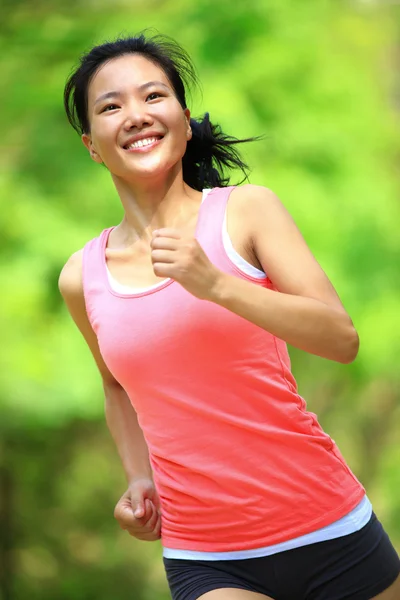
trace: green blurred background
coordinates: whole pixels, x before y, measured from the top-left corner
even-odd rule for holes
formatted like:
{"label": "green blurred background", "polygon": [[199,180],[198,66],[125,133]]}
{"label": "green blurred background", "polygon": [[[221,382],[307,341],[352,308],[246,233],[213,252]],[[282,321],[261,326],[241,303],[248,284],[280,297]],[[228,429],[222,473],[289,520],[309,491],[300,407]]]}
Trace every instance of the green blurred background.
{"label": "green blurred background", "polygon": [[57,286],[58,274],[69,255],[104,228],[120,222],[122,212],[108,172],[92,162],[75,132],[68,126],[62,105],[63,84],[82,51],[121,33],[134,33],[150,26],[175,38],[189,51],[197,67],[204,90],[191,103],[193,117],[207,112],[229,134],[242,137],[266,133],[265,141],[243,146],[244,157],[252,167],[250,182],[273,188],[292,213],[311,248],[338,291],[362,338],[359,356],[352,365],[341,365],[289,349],[301,393],[365,486],[378,516],[400,551],[400,407],[399,201],[400,7],[390,1],[322,0],[198,0],[194,2],[151,0],[85,0],[53,1],[2,0],[0,34],[1,159],[0,164],[1,281],[0,464],[0,600],[127,600],[165,600],[169,597],[162,567],[160,545],[137,542],[120,529],[113,517],[113,507],[125,488],[124,475],[104,420],[102,388],[92,358],[62,303]]}

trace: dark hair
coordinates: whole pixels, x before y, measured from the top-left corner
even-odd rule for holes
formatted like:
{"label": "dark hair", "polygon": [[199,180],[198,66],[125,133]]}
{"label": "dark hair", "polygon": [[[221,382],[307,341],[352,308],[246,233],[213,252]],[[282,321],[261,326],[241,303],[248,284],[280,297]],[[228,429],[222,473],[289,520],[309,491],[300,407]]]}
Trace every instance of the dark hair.
{"label": "dark hair", "polygon": [[[133,37],[124,37],[96,46],[81,57],[79,65],[68,78],[64,92],[64,105],[69,122],[79,134],[91,132],[88,117],[88,88],[91,80],[101,65],[115,58],[128,54],[140,54],[160,67],[166,74],[183,109],[186,109],[186,87],[190,89],[190,84],[199,85],[194,67],[187,53],[171,38],[159,34],[146,38],[143,32]],[[247,179],[247,166],[241,159],[235,145],[241,143],[259,140],[261,137],[238,139],[224,134],[219,125],[212,124],[209,119],[210,114],[206,113],[201,120],[190,119],[192,131],[192,139],[188,141],[187,148],[182,160],[183,178],[188,185],[200,191],[205,187],[224,187],[229,185],[229,177],[224,175],[224,169],[240,168],[244,174],[243,181]]]}

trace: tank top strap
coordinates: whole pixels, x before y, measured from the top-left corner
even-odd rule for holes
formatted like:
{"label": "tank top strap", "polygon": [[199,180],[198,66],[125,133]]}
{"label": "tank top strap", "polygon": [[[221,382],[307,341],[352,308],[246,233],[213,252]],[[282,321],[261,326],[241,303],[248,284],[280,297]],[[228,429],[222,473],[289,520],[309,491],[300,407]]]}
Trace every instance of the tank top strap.
{"label": "tank top strap", "polygon": [[202,204],[200,209],[196,232],[196,237],[205,249],[216,248],[222,240],[222,232],[227,202],[232,191],[237,186],[230,186],[228,187],[217,187],[212,189],[207,195]]}
{"label": "tank top strap", "polygon": [[86,308],[89,320],[94,330],[96,331],[96,326],[93,314],[93,308],[96,298],[100,296],[104,291],[104,279],[105,275],[104,264],[104,260],[105,247],[108,235],[112,228],[112,226],[102,231],[100,235],[92,239],[86,243],[83,249],[82,266],[82,276],[83,290]]}

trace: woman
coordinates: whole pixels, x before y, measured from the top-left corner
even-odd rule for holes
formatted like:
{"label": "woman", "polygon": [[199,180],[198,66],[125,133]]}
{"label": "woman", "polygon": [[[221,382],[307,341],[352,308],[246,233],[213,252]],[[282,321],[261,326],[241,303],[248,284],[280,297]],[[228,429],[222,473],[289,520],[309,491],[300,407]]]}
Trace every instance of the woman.
{"label": "woman", "polygon": [[295,600],[400,598],[399,558],[376,517],[364,489],[345,462],[333,440],[321,428],[314,414],[308,412],[291,373],[286,343],[331,360],[349,364],[358,352],[358,336],[338,297],[278,198],[268,189],[254,185],[230,186],[221,173],[222,166],[246,168],[233,146],[240,141],[226,136],[205,117],[200,123],[190,118],[183,81],[196,81],[189,58],[176,44],[159,36],[149,39],[141,35],[97,46],[84,56],[65,86],[65,106],[70,123],[77,129],[93,160],[108,167],[125,214],[119,226],[108,228],[68,260],[60,276],[60,289],[71,314],[93,353],[104,384],[107,423],[117,445],[129,485],[114,511],[121,527],[140,540],[162,540],[166,572],[173,600],[253,600],[264,598]]}

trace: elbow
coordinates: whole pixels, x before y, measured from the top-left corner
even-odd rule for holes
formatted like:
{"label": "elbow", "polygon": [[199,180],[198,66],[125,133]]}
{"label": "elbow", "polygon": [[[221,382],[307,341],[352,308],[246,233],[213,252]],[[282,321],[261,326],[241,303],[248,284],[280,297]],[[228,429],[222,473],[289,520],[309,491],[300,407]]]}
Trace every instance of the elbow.
{"label": "elbow", "polygon": [[337,361],[343,364],[349,364],[353,362],[356,358],[358,354],[359,348],[360,343],[358,334],[356,330],[353,325],[351,325],[342,348],[341,356]]}

